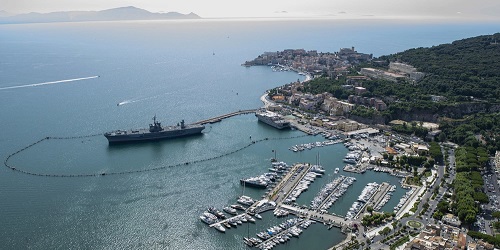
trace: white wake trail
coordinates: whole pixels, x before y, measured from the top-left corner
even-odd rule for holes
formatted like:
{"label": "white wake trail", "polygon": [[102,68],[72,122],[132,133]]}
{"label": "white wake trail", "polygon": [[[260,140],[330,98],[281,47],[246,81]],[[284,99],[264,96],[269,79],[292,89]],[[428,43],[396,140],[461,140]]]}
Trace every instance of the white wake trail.
{"label": "white wake trail", "polygon": [[[126,104],[130,104],[134,103],[148,100],[157,98],[161,96],[162,95],[156,95],[154,96],[146,97],[142,98],[127,100],[121,102],[117,104],[117,106],[121,106]],[[166,94],[170,94],[171,93],[166,93]],[[165,94],[161,94],[164,95],[165,95]]]}
{"label": "white wake trail", "polygon": [[71,82],[85,80],[97,78],[100,76],[93,76],[89,77],[79,78],[63,80],[47,82],[38,83],[25,85],[16,86],[4,87],[0,88],[0,90],[15,89],[19,88],[34,87],[38,86],[54,84],[61,83]]}

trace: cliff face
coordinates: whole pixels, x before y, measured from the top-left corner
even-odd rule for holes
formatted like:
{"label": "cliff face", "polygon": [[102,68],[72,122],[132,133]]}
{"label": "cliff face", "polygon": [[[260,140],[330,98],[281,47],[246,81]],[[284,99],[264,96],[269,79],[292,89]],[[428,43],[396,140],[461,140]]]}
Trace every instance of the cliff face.
{"label": "cliff face", "polygon": [[500,110],[500,104],[496,103],[497,104],[491,103],[461,103],[463,104],[459,104],[452,107],[446,108],[443,111],[444,113],[451,117],[451,115],[456,114],[456,117],[462,117],[460,116],[476,113],[486,112],[487,113],[492,113],[499,112]]}
{"label": "cliff face", "polygon": [[354,115],[349,115],[348,118],[355,121],[360,123],[372,125],[375,124],[386,124],[384,117],[380,116],[375,116],[371,118],[366,118]]}
{"label": "cliff face", "polygon": [[358,122],[369,124],[387,124],[391,120],[417,121],[434,122],[439,122],[440,118],[446,117],[455,119],[459,119],[466,115],[478,113],[493,113],[500,112],[500,104],[482,103],[461,103],[456,105],[448,106],[436,112],[425,110],[419,110],[412,112],[397,112],[391,117],[375,116],[371,118],[367,118],[351,115],[349,118]]}

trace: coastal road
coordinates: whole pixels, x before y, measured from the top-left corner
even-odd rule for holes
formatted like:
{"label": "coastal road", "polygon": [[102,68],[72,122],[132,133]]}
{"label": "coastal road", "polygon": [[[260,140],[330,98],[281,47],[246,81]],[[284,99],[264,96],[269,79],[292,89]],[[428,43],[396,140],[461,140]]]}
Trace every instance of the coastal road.
{"label": "coastal road", "polygon": [[270,99],[269,101],[268,93],[266,92],[265,94],[260,97],[260,99],[263,103],[264,105],[263,107],[267,109],[270,106],[274,104]]}

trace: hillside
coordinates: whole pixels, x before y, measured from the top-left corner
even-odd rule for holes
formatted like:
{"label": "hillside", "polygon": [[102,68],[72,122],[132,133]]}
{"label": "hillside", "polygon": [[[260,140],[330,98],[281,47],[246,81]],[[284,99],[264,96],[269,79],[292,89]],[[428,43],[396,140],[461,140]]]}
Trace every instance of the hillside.
{"label": "hillside", "polygon": [[427,93],[431,93],[455,98],[460,97],[472,97],[476,99],[485,99],[491,101],[497,102],[500,95],[500,89],[498,85],[500,82],[500,42],[500,33],[492,35],[487,35],[455,41],[450,44],[444,44],[427,48],[421,48],[411,49],[403,52],[388,56],[380,57],[384,60],[395,61],[401,61],[413,65],[419,70],[428,74],[419,84],[421,89],[425,89]]}
{"label": "hillside", "polygon": [[[427,48],[417,48],[375,59],[371,62],[360,64],[350,71],[349,75],[357,75],[362,67],[371,67],[387,70],[389,62],[402,62],[416,67],[418,71],[425,72],[426,76],[418,82],[403,80],[395,82],[379,79],[372,79],[359,82],[367,91],[360,96],[368,98],[377,98],[383,100],[387,105],[387,110],[379,111],[372,108],[359,105],[350,113],[351,118],[365,122],[384,123],[398,119],[408,121],[426,121],[440,123],[440,127],[444,132],[440,139],[448,139],[461,144],[477,146],[479,141],[487,144],[489,152],[500,149],[500,86],[500,33],[492,35],[487,35],[465,39]],[[329,92],[339,99],[345,99],[350,95],[355,95],[354,90],[344,87],[348,83],[345,76],[341,76],[337,79],[319,78],[311,81],[304,86],[305,91],[315,94]]]}
{"label": "hillside", "polygon": [[127,7],[123,7],[99,11],[70,11],[62,12],[40,13],[32,13],[0,16],[0,24],[31,23],[71,22],[100,21],[140,20],[152,20],[175,19],[199,19],[200,17],[193,13],[187,14],[183,14],[175,12],[161,13],[154,13],[131,6]]}

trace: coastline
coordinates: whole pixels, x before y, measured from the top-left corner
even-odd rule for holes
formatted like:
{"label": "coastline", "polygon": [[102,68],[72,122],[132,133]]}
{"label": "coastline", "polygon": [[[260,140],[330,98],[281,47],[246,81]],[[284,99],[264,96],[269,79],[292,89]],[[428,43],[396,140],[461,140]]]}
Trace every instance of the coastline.
{"label": "coastline", "polygon": [[[416,189],[415,191],[405,203],[404,202],[403,208],[398,211],[395,219],[400,220],[403,215],[408,212],[413,206],[419,197],[426,191],[426,187],[412,186],[408,186]],[[392,227],[389,221],[388,223],[372,228],[368,231],[364,231],[363,232],[364,228],[362,229],[364,237],[361,237],[361,233],[357,234],[358,240],[360,239],[363,241],[374,237],[378,235],[378,232],[387,227],[393,228]],[[259,98],[263,103],[263,108],[267,108],[273,105],[278,105],[277,103],[272,101],[268,96],[269,90],[268,90]],[[342,230],[346,237],[340,242],[328,248],[329,249],[335,249],[346,246],[350,243],[350,239],[349,234]],[[295,128],[307,134],[312,135],[311,131],[305,126],[297,123],[295,119],[286,119],[292,123]],[[303,82],[307,82],[313,79],[310,74],[305,74],[306,78]],[[361,214],[357,219],[350,221],[353,222],[359,221],[362,216]],[[323,128],[316,127],[320,132]],[[294,71],[297,72],[295,69],[289,68]],[[364,173],[357,173],[359,174],[365,174]]]}

